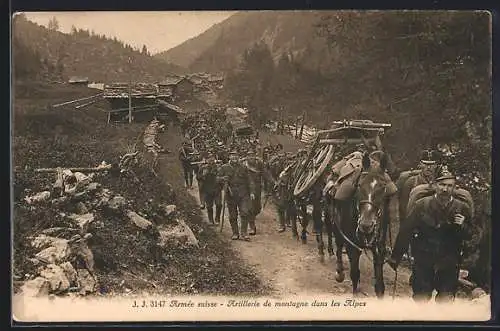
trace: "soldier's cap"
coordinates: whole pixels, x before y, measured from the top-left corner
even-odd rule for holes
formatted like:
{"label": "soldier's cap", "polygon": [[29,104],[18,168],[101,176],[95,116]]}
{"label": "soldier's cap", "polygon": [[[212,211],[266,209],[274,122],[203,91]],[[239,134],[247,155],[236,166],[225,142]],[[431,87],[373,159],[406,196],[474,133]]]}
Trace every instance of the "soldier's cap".
{"label": "soldier's cap", "polygon": [[449,179],[456,179],[456,178],[447,167],[448,166],[443,166],[438,169],[437,174],[435,181],[437,182],[438,181]]}
{"label": "soldier's cap", "polygon": [[430,165],[435,164],[438,162],[439,158],[439,154],[437,151],[433,150],[423,150],[421,156],[420,161],[422,164],[426,164]]}

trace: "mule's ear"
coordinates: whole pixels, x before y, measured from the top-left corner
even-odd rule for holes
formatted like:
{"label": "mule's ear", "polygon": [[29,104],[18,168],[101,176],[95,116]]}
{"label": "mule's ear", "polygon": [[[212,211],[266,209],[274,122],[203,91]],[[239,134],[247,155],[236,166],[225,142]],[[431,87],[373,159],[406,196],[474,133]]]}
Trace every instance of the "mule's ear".
{"label": "mule's ear", "polygon": [[362,163],[363,170],[368,170],[370,168],[371,162],[369,155],[366,151],[363,156]]}
{"label": "mule's ear", "polygon": [[388,165],[389,161],[388,157],[386,153],[383,153],[382,158],[381,156],[380,167],[384,172],[386,170]]}

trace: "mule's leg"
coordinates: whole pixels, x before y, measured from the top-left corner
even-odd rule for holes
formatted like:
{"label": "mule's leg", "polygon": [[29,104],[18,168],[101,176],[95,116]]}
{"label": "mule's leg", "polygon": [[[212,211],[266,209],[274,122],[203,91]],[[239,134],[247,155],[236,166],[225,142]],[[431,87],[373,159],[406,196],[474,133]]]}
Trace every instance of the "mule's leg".
{"label": "mule's leg", "polygon": [[297,209],[292,201],[290,201],[288,206],[289,214],[288,222],[292,223],[291,224],[291,228],[292,236],[293,238],[298,240],[297,221],[298,216]]}
{"label": "mule's leg", "polygon": [[382,299],[384,296],[385,291],[385,287],[383,273],[383,267],[385,255],[384,249],[381,249],[380,244],[379,247],[372,249],[373,259],[374,273],[375,281],[375,285],[374,287],[377,298]]}
{"label": "mule's leg", "polygon": [[303,244],[307,244],[307,229],[309,222],[309,217],[307,213],[307,208],[306,206],[302,206],[301,208],[302,218],[301,225],[302,229],[301,234],[301,239]]}
{"label": "mule's leg", "polygon": [[335,236],[336,252],[336,271],[335,278],[337,282],[343,282],[345,278],[343,259],[343,250],[345,242],[338,229],[335,223],[332,224],[332,230],[334,238]]}
{"label": "mule's leg", "polygon": [[318,246],[318,252],[320,257],[320,261],[324,263],[324,246],[322,233],[323,223],[321,218],[315,217],[314,210],[313,212],[313,219],[314,229],[316,233],[316,239]]}
{"label": "mule's leg", "polygon": [[332,223],[331,214],[328,210],[325,210],[325,215],[324,220],[325,226],[325,230],[327,233],[328,247],[327,249],[330,257],[334,255],[333,246],[333,237],[332,239],[333,231],[333,227]]}
{"label": "mule's leg", "polygon": [[358,296],[361,292],[359,288],[360,280],[360,271],[359,264],[361,253],[359,250],[351,245],[347,245],[347,253],[349,258],[350,266],[350,276],[352,283],[353,290],[353,294],[354,296]]}

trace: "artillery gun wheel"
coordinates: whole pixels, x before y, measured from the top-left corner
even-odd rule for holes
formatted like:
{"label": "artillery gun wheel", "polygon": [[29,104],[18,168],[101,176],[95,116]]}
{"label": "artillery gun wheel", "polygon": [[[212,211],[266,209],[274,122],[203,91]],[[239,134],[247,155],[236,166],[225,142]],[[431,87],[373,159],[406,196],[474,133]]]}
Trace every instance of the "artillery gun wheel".
{"label": "artillery gun wheel", "polygon": [[295,197],[299,197],[305,194],[316,182],[323,173],[333,157],[334,153],[334,145],[324,145],[317,149],[314,155],[309,162],[305,167],[304,171],[300,174],[296,184],[294,188],[294,193]]}

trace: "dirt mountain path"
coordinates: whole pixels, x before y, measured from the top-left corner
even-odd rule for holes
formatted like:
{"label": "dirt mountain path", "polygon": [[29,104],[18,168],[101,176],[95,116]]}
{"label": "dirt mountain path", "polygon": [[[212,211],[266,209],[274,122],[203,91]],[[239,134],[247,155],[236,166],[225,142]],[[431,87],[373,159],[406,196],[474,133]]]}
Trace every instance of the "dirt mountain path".
{"label": "dirt mountain path", "polygon": [[[223,232],[221,234],[234,249],[238,251],[246,262],[253,267],[264,282],[274,289],[276,295],[281,297],[303,295],[345,294],[350,295],[352,290],[348,267],[348,259],[346,254],[343,262],[346,267],[346,277],[343,283],[335,282],[335,266],[336,258],[325,256],[325,262],[321,263],[318,256],[317,247],[314,235],[309,235],[307,245],[293,239],[290,229],[282,233],[277,232],[276,212],[270,200],[266,206],[257,218],[257,235],[251,237],[250,243],[240,240],[234,241],[230,239],[231,232],[226,209]],[[363,254],[360,261],[361,277],[361,290],[369,296],[374,296],[372,281],[372,265],[371,258]],[[408,270],[399,269],[396,296],[408,296],[411,291],[408,284],[409,274]],[[385,264],[384,268],[386,295],[391,295],[395,273]],[[197,184],[188,192],[199,202]],[[203,211],[204,220],[207,220],[206,212]]]}

